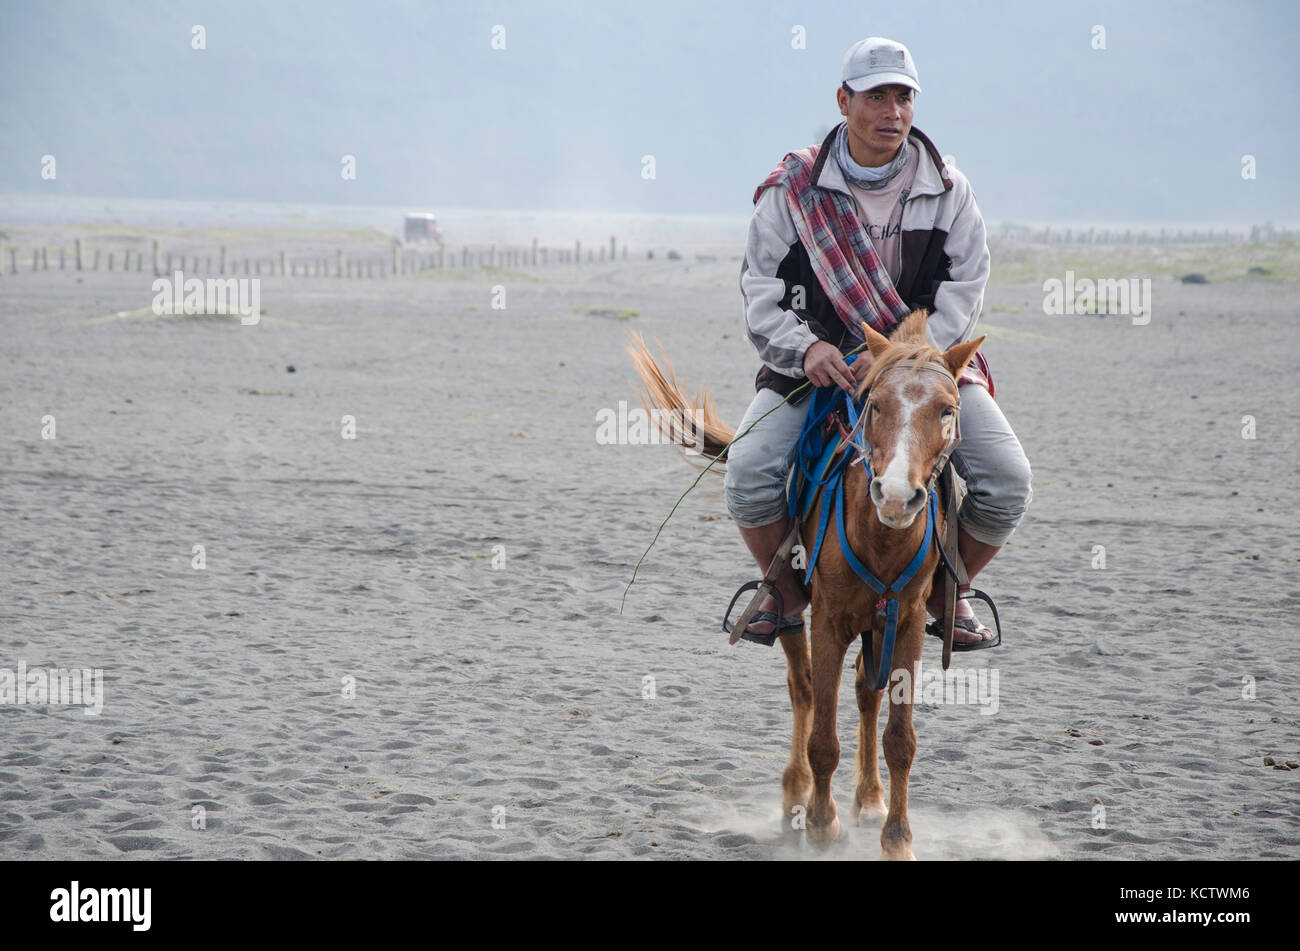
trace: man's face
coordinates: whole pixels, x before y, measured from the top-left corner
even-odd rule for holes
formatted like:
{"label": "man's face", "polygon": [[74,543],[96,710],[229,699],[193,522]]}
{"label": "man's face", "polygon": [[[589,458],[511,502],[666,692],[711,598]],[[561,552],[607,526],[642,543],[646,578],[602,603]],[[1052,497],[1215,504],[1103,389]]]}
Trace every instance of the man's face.
{"label": "man's face", "polygon": [[913,118],[914,90],[899,84],[876,87],[851,95],[841,86],[836,95],[841,114],[847,118],[850,151],[855,161],[862,165],[877,167],[892,160],[910,132]]}

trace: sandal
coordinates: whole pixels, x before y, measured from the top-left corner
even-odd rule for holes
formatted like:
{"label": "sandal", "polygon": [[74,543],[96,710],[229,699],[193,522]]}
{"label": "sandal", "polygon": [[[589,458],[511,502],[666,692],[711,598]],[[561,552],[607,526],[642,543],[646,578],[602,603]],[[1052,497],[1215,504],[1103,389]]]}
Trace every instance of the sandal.
{"label": "sandal", "polygon": [[[953,652],[962,652],[986,649],[999,646],[1001,642],[1000,636],[994,638],[975,642],[964,642],[954,639],[952,646]],[[978,634],[982,637],[985,633],[992,634],[996,633],[973,617],[967,618],[958,618],[954,620],[954,628],[959,628],[972,634]],[[942,640],[943,632],[940,619],[928,619],[926,625],[926,633],[937,637]]]}
{"label": "sandal", "polygon": [[[801,632],[804,625],[803,615],[780,618],[779,622],[776,614],[770,611],[758,611],[750,621],[751,626],[757,622],[766,622],[775,626],[772,630],[766,633],[755,632],[748,628],[741,634],[741,639],[767,646],[774,646],[778,637]],[[733,628],[730,621],[724,621],[724,630],[730,634]]]}

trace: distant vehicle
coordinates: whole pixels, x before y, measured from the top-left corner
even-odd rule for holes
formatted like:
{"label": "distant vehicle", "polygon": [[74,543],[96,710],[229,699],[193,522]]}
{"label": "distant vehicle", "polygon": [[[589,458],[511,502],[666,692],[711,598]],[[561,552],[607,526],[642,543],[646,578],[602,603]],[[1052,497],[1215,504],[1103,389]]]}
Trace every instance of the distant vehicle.
{"label": "distant vehicle", "polygon": [[404,231],[404,243],[415,243],[433,241],[441,245],[443,242],[443,238],[437,226],[436,218],[432,213],[409,213],[405,214]]}

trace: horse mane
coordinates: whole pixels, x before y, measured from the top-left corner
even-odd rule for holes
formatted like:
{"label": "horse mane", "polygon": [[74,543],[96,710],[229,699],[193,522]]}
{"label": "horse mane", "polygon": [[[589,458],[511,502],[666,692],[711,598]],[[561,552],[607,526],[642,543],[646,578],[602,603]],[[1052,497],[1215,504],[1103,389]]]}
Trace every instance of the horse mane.
{"label": "horse mane", "polygon": [[859,401],[880,375],[901,362],[912,360],[918,361],[907,376],[909,378],[921,372],[921,364],[928,362],[943,363],[943,354],[931,344],[925,334],[925,329],[928,318],[928,310],[918,309],[910,313],[898,327],[890,338],[891,346],[874,359],[873,364],[855,396]]}

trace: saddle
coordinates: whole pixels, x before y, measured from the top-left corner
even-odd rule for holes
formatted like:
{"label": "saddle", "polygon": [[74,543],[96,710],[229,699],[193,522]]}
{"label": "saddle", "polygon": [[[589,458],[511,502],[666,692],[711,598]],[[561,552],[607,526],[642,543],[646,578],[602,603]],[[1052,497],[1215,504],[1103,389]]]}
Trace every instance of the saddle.
{"label": "saddle", "polygon": [[[879,690],[888,679],[897,615],[896,595],[913,577],[933,543],[941,552],[938,572],[944,585],[944,610],[939,629],[943,642],[943,669],[950,667],[957,597],[980,599],[990,607],[998,633],[992,647],[1001,644],[1000,619],[995,605],[986,593],[970,588],[969,577],[959,553],[956,515],[961,497],[957,474],[946,454],[941,469],[933,475],[928,499],[926,536],[908,568],[890,586],[874,576],[855,557],[844,533],[843,476],[849,465],[861,462],[870,476],[870,452],[858,428],[857,408],[851,397],[834,388],[820,388],[813,393],[807,417],[797,445],[795,462],[787,481],[788,512],[793,523],[763,579],[744,583],[733,597],[722,622],[732,645],[742,639],[772,647],[778,636],[801,631],[803,627],[780,630],[784,601],[775,583],[785,569],[807,521],[823,495],[827,496],[807,560],[801,582],[806,592],[834,509],[837,513],[836,528],[845,557],[861,579],[880,595],[878,609],[887,617],[881,664],[877,664],[869,630],[864,640],[873,658],[867,677]],[[767,595],[773,596],[778,606],[772,631],[763,635],[746,630]],[[756,593],[734,626],[728,620],[739,599],[750,589]],[[958,644],[957,651],[971,648]],[[942,499],[942,515],[937,514]]]}

